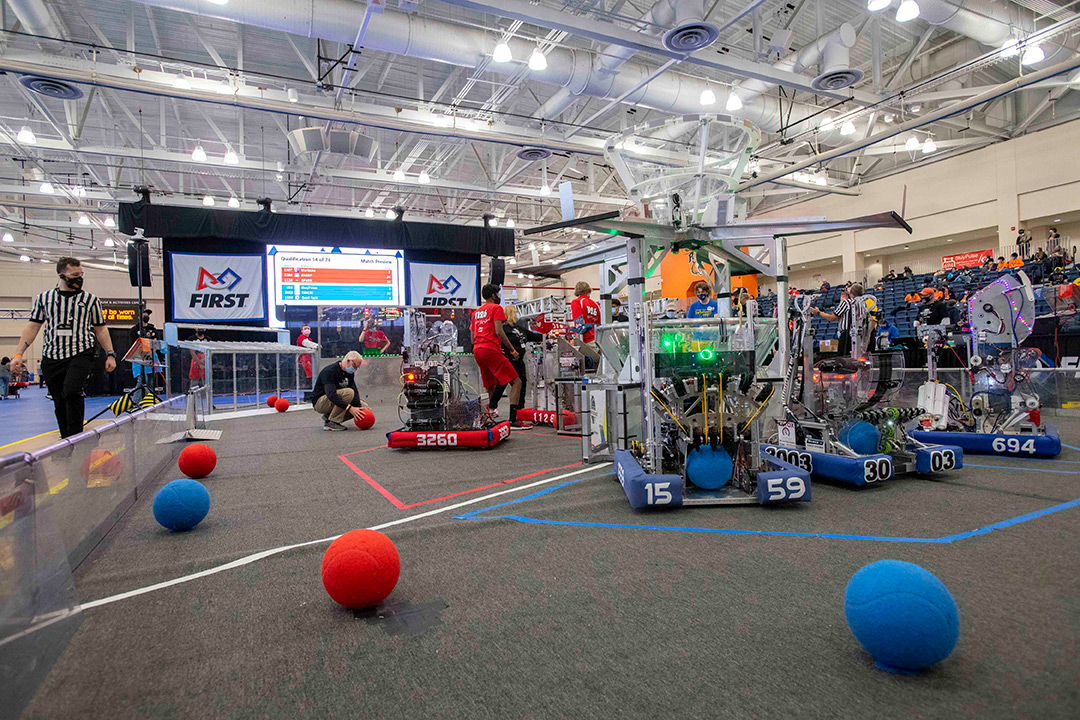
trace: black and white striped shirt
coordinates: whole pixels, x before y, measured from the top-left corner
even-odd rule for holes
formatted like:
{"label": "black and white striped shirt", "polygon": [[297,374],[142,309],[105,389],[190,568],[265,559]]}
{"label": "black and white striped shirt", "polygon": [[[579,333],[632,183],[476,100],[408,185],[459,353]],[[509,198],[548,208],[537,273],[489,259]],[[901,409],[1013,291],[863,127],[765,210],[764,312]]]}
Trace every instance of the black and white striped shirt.
{"label": "black and white striped shirt", "polygon": [[97,297],[84,291],[64,291],[54,288],[37,296],[34,301],[30,318],[32,322],[43,323],[43,357],[55,360],[64,360],[95,346],[94,327],[105,325],[100,303]]}
{"label": "black and white striped shirt", "polygon": [[838,332],[842,334],[850,331],[852,325],[854,306],[851,300],[847,299],[842,299],[837,306],[833,314],[837,316],[838,320]]}

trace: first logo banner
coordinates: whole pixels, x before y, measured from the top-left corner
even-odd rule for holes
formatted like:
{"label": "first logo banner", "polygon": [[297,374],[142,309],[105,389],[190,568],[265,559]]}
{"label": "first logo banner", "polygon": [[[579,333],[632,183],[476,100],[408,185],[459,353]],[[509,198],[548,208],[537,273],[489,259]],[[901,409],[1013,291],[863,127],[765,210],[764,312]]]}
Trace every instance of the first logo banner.
{"label": "first logo banner", "polygon": [[183,253],[169,253],[172,291],[172,319],[178,322],[224,322],[266,320],[265,290],[266,285],[264,256],[260,254],[250,255],[226,255]]}

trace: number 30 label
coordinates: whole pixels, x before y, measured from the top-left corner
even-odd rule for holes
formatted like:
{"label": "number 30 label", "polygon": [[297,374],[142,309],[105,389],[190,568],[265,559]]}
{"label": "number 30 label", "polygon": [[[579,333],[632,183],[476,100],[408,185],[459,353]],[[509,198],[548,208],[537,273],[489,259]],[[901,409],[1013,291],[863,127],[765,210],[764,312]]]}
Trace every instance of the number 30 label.
{"label": "number 30 label", "polygon": [[864,478],[865,482],[870,483],[882,480],[887,480],[891,477],[892,471],[891,459],[883,457],[864,460]]}

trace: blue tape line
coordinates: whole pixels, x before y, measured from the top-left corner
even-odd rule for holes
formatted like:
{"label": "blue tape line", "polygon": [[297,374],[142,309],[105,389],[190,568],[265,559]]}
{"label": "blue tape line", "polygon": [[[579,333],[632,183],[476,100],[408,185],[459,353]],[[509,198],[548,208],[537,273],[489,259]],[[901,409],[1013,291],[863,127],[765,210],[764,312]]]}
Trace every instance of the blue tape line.
{"label": "blue tape line", "polygon": [[1080,474],[1080,472],[1076,471],[1055,470],[1031,468],[1026,466],[1022,467],[1012,466],[1014,467],[1005,466],[985,465],[965,463],[965,467],[971,467],[995,469],[1018,470],[1025,472],[1031,471],[1036,472],[1060,474]]}
{"label": "blue tape line", "polygon": [[1061,443],[1063,447],[1064,447],[1075,450],[1080,450],[1080,447],[1069,445],[1065,443]]}
{"label": "blue tape line", "polygon": [[[968,531],[936,538],[920,538],[889,536],[877,536],[837,533],[820,533],[781,531],[724,529],[713,528],[661,526],[575,521],[543,520],[520,515],[478,516],[484,513],[537,498],[582,481],[587,478],[578,478],[513,500],[470,512],[454,518],[465,520],[484,520],[507,519],[525,524],[615,529],[646,530],[714,534],[857,540],[922,544],[947,544],[1003,529],[1045,516],[1080,506],[1080,498],[1065,502]],[[997,467],[993,466],[971,466],[976,467]]]}

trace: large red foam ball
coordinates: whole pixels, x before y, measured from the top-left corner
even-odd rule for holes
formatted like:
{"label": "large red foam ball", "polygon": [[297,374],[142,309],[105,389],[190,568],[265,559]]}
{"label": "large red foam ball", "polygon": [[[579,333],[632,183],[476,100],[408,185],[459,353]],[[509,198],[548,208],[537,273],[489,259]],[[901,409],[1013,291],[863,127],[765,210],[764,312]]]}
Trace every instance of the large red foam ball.
{"label": "large red foam ball", "polygon": [[359,529],[344,534],[332,542],[323,557],[321,571],[324,588],[335,602],[350,609],[360,609],[377,605],[389,595],[396,585],[400,574],[400,559],[395,544],[385,535],[374,530]]}
{"label": "large red foam ball", "polygon": [[284,398],[278,398],[274,406],[278,412],[284,412],[288,410],[290,406],[290,404],[288,400]]}
{"label": "large red foam ball", "polygon": [[362,430],[370,429],[374,425],[375,419],[372,410],[366,408],[361,410],[360,414],[354,418],[355,425]]}
{"label": "large red foam ball", "polygon": [[268,397],[266,402],[268,407],[274,408],[279,397],[272,395]]}
{"label": "large red foam ball", "polygon": [[217,459],[215,451],[207,445],[202,443],[188,444],[181,452],[178,461],[179,470],[189,478],[198,479],[208,476],[215,469]]}

